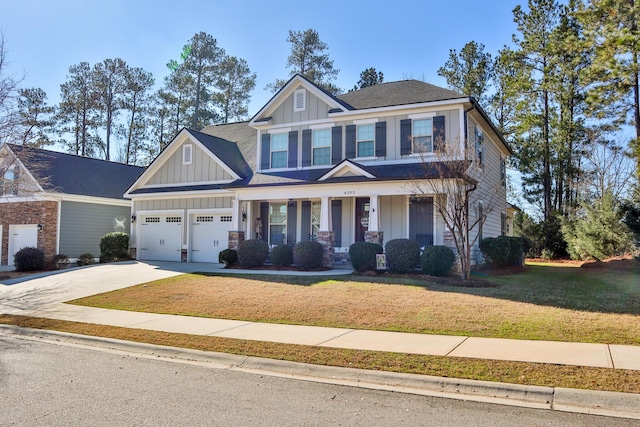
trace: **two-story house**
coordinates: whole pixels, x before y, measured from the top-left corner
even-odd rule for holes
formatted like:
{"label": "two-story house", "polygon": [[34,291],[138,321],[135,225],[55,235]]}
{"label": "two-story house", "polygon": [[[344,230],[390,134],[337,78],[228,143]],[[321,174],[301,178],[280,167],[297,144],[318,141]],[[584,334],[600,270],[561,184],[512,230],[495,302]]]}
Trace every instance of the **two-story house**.
{"label": "two-story house", "polygon": [[[439,196],[436,185],[424,186],[428,191],[415,191],[421,184],[458,177],[442,175],[436,152],[440,144],[456,144],[478,183],[478,191],[487,193],[497,204],[476,231],[487,237],[505,233],[506,202],[504,161],[512,151],[475,100],[459,93],[414,80],[383,83],[335,97],[297,74],[248,122],[210,126],[200,132],[184,128],[125,193],[133,202],[132,246],[138,259],[204,262],[216,262],[219,250],[236,246],[240,240],[259,238],[273,245],[314,239],[324,244],[326,265],[345,257],[351,244],[358,241],[384,242],[396,238],[420,239],[421,245],[443,244],[447,231],[443,219],[434,208],[434,198]],[[469,207],[470,215],[475,215],[478,207]],[[475,159],[465,159],[471,152]]]}

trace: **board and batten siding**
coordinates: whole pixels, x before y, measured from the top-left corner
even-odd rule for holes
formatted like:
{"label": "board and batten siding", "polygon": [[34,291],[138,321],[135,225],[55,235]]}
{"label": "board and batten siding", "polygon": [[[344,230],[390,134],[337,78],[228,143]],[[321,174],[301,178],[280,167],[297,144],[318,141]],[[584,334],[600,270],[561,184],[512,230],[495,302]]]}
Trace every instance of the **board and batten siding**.
{"label": "board and batten siding", "polygon": [[[306,93],[306,108],[304,111],[294,112],[294,92],[291,93],[271,115],[271,124],[275,125],[286,124],[315,120],[320,120],[328,118],[329,105],[307,90]],[[300,89],[304,87],[300,86],[295,89]]]}
{"label": "board and batten siding", "polygon": [[181,145],[174,153],[145,184],[150,185],[173,184],[181,184],[197,182],[213,182],[233,179],[210,155],[206,153],[195,144],[189,142],[185,142],[192,145],[192,164],[184,165],[182,157],[183,151]]}
{"label": "board and batten siding", "polygon": [[[138,200],[134,201],[134,212],[143,211],[158,211],[160,212],[168,210],[182,210],[183,221],[182,240],[182,244],[186,246],[187,234],[187,228],[189,220],[186,215],[188,210],[193,209],[227,209],[231,210],[232,206],[232,197],[209,197],[207,198],[191,198],[169,199]],[[131,235],[130,244],[134,247],[137,243],[136,229],[135,224],[131,229]]]}
{"label": "board and batten siding", "polygon": [[96,257],[100,256],[100,241],[103,235],[110,232],[119,231],[129,233],[130,225],[131,209],[127,206],[116,206],[78,202],[62,201],[60,209],[60,230],[59,253],[64,254],[71,258],[76,258],[83,253],[90,253]]}

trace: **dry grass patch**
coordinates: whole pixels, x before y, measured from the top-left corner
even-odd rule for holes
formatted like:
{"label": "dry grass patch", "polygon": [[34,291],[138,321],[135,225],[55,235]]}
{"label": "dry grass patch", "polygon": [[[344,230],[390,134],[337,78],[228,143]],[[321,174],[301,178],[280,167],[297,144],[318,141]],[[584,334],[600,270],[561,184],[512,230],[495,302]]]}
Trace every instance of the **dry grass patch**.
{"label": "dry grass patch", "polygon": [[549,281],[543,270],[531,270],[526,273],[496,278],[501,285],[496,288],[460,288],[393,278],[379,278],[347,276],[343,278],[280,276],[225,276],[185,275],[76,300],[71,303],[105,308],[262,322],[423,333],[505,338],[627,344],[640,344],[640,316],[626,309],[621,313],[565,308],[563,304],[573,304],[570,294],[555,295],[551,290],[544,289],[535,280]]}
{"label": "dry grass patch", "polygon": [[404,354],[284,344],[162,332],[22,316],[0,315],[0,323],[39,329],[44,329],[160,345],[236,354],[324,365],[459,378],[520,384],[636,393],[640,393],[640,371],[635,371],[529,363]]}

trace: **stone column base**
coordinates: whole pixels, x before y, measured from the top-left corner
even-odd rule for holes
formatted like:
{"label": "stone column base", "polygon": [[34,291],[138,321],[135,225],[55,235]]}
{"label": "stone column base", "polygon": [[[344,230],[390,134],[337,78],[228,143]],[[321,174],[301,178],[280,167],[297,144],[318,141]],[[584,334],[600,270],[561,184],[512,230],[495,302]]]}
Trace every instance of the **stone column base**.
{"label": "stone column base", "polygon": [[455,260],[451,270],[451,272],[459,276],[462,270],[461,265],[460,254],[459,254],[454,241],[452,231],[446,230],[443,234],[443,245],[450,248],[453,252],[455,256]]}
{"label": "stone column base", "polygon": [[322,265],[325,267],[333,267],[334,259],[335,233],[336,232],[330,231],[318,231],[317,236],[317,241],[323,245],[323,261]]}
{"label": "stone column base", "polygon": [[384,232],[382,231],[365,231],[365,242],[377,243],[378,244],[383,245],[384,241]]}
{"label": "stone column base", "polygon": [[228,248],[231,249],[237,250],[240,242],[245,240],[245,232],[243,231],[229,231],[228,234]]}

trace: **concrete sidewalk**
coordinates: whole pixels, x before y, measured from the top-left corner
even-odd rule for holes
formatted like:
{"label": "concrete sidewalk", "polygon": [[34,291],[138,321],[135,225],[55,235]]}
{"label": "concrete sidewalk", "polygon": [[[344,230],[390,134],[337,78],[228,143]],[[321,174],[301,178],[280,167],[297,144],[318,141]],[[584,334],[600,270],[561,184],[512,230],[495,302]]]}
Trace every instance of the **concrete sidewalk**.
{"label": "concrete sidewalk", "polygon": [[[50,275],[16,283],[0,282],[0,313],[15,314],[150,330],[250,340],[339,348],[431,355],[584,366],[619,369],[640,370],[640,346],[500,339],[418,334],[262,323],[111,310],[70,305],[62,302],[187,272],[202,271],[216,272],[222,269],[219,264],[143,263],[133,262],[108,264],[70,270],[62,274]],[[332,270],[324,273],[313,272],[312,275],[325,274],[329,275],[348,274],[349,270]],[[252,273],[257,271],[226,270],[223,272]]]}

